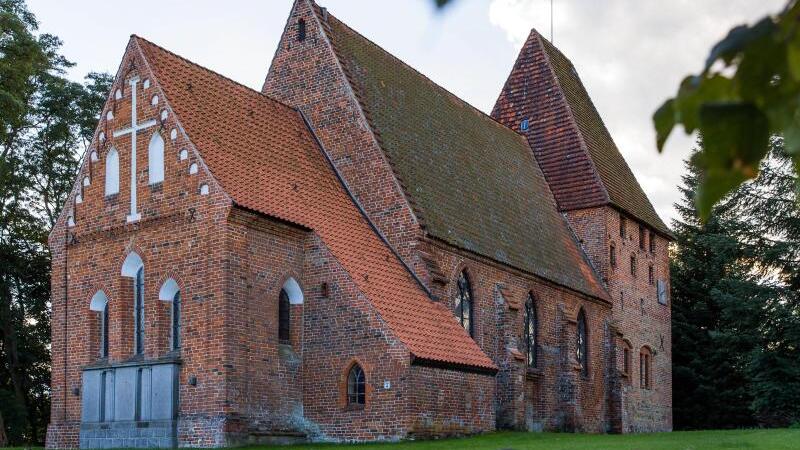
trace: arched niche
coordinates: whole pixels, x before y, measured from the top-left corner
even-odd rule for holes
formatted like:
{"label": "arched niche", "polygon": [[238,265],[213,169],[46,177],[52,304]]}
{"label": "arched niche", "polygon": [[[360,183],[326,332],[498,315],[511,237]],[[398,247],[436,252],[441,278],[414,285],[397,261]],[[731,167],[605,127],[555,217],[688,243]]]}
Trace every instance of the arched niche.
{"label": "arched niche", "polygon": [[151,137],[148,148],[148,162],[149,184],[156,184],[164,181],[164,141],[159,132],[155,132]]}
{"label": "arched niche", "polygon": [[117,194],[119,191],[119,153],[112,147],[108,152],[105,159],[105,195],[107,196]]}
{"label": "arched niche", "polygon": [[290,305],[299,305],[303,304],[304,298],[302,290],[297,282],[294,278],[290,277],[284,282],[282,288],[286,293],[289,299]]}
{"label": "arched niche", "polygon": [[143,262],[139,255],[135,252],[130,252],[123,263],[121,271],[121,275],[126,277],[130,277],[132,278],[136,276],[139,269],[143,266]]}

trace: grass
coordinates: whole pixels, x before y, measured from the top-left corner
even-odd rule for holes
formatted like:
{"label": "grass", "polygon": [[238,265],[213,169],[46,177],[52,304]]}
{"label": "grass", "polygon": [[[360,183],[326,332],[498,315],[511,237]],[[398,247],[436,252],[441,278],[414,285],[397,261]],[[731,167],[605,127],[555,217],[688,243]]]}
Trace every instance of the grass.
{"label": "grass", "polygon": [[269,447],[250,447],[250,450],[260,449],[337,450],[427,450],[453,449],[496,450],[653,450],[688,450],[775,449],[800,450],[800,429],[773,429],[762,430],[697,431],[647,434],[601,435],[548,433],[497,432],[469,438],[394,443],[390,444],[357,444],[347,445],[325,444],[309,444],[293,446]]}
{"label": "grass", "polygon": [[292,446],[248,447],[247,450],[271,449],[288,450],[438,450],[447,449],[494,450],[730,450],[742,449],[753,450],[800,450],[800,429],[772,429],[770,430],[757,430],[701,431],[643,434],[611,435],[603,435],[547,433],[499,432],[469,438],[393,443],[363,444],[308,444]]}

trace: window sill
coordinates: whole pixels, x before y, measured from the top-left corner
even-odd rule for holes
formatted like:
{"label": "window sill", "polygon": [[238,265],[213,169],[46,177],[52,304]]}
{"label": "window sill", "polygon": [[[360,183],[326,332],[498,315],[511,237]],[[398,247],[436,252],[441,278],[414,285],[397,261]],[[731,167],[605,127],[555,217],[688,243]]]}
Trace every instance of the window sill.
{"label": "window sill", "polygon": [[344,407],[345,411],[357,412],[362,411],[365,409],[365,405],[361,404],[348,404],[345,408]]}
{"label": "window sill", "polygon": [[156,358],[146,358],[141,355],[134,356],[122,361],[110,361],[107,359],[98,360],[93,363],[81,367],[82,370],[104,368],[113,368],[135,366],[149,366],[165,364],[182,364],[182,360],[179,355],[170,353],[164,356]]}

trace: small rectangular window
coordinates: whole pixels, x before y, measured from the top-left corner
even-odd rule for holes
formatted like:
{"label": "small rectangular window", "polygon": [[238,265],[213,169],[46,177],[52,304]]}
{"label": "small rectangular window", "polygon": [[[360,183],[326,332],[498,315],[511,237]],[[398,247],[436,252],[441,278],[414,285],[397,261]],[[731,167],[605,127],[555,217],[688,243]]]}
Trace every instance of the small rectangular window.
{"label": "small rectangular window", "polygon": [[630,260],[630,273],[634,278],[636,275],[636,257],[635,255],[631,255]]}
{"label": "small rectangular window", "polygon": [[630,349],[624,346],[623,351],[623,373],[627,375],[631,374],[630,373]]}
{"label": "small rectangular window", "polygon": [[626,221],[625,217],[621,214],[620,213],[619,224],[619,234],[621,238],[625,239],[626,235]]}
{"label": "small rectangular window", "polygon": [[612,268],[615,268],[617,264],[616,255],[616,251],[615,246],[613,243],[610,245],[609,252],[609,256],[610,264]]}
{"label": "small rectangular window", "polygon": [[639,224],[639,245],[640,249],[645,249],[645,242],[646,236],[645,229],[644,225]]}
{"label": "small rectangular window", "polygon": [[655,253],[656,249],[656,244],[655,235],[656,234],[651,231],[649,233],[649,249],[651,253]]}
{"label": "small rectangular window", "polygon": [[651,264],[648,269],[648,280],[650,285],[651,285],[655,284],[654,271],[654,266]]}
{"label": "small rectangular window", "polygon": [[305,20],[301,18],[301,19],[298,20],[298,40],[302,42],[303,41],[305,40],[306,36],[306,24]]}

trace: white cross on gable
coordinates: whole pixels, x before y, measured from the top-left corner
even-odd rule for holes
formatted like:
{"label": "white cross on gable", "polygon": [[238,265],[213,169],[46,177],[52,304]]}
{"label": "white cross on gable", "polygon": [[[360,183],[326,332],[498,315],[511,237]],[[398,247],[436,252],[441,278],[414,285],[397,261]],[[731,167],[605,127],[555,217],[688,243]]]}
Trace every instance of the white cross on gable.
{"label": "white cross on gable", "polygon": [[148,120],[140,124],[137,123],[137,86],[139,79],[137,76],[128,81],[131,87],[132,107],[131,125],[130,127],[112,132],[114,138],[128,134],[131,134],[131,178],[130,187],[131,191],[130,202],[130,212],[127,218],[128,222],[138,221],[141,217],[137,210],[137,195],[136,164],[137,136],[137,132],[153,126],[158,122],[154,119]]}

